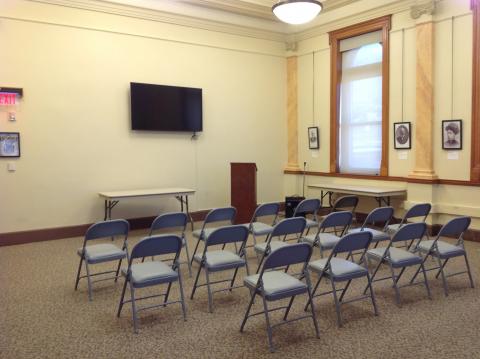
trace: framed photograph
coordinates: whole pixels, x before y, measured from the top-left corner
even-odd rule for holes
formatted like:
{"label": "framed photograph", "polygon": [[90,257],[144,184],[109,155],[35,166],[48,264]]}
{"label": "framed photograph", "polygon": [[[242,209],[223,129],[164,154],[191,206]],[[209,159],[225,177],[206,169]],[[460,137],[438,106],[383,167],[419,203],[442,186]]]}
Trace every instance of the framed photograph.
{"label": "framed photograph", "polygon": [[409,122],[401,122],[397,123],[394,123],[394,149],[411,149],[411,123]]}
{"label": "framed photograph", "polygon": [[318,127],[309,127],[308,130],[308,137],[309,149],[319,149],[319,131]]}
{"label": "framed photograph", "polygon": [[458,150],[462,149],[462,120],[443,120],[442,123],[442,148],[445,150]]}
{"label": "framed photograph", "polygon": [[20,134],[17,132],[0,132],[0,157],[20,157]]}

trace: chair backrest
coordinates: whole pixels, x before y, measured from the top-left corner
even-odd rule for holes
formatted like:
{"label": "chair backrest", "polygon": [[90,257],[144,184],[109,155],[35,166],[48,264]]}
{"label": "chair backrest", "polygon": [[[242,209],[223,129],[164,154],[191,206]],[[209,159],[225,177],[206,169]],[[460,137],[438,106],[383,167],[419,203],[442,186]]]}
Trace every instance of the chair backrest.
{"label": "chair backrest", "polygon": [[271,252],[269,256],[265,259],[264,265],[261,271],[262,275],[264,270],[282,267],[302,263],[307,264],[310,259],[312,252],[312,247],[307,243],[298,243],[279,248]]}
{"label": "chair backrest", "polygon": [[419,217],[423,217],[422,221],[425,221],[431,209],[431,204],[429,203],[420,203],[422,204],[417,204],[413,206],[408,210],[407,211],[402,219],[401,224],[405,224],[408,219],[411,218]]}
{"label": "chair backrest", "polygon": [[294,217],[307,214],[313,214],[315,217],[317,213],[321,206],[321,203],[319,199],[305,199],[299,203],[294,212]]}
{"label": "chair backrest", "polygon": [[344,210],[348,210],[353,213],[355,210],[358,204],[359,200],[358,196],[354,196],[350,195],[351,196],[343,196],[337,199],[333,205],[332,210],[332,212],[340,211]]}
{"label": "chair backrest", "polygon": [[206,247],[214,245],[233,243],[240,242],[245,243],[248,237],[249,232],[246,226],[242,225],[232,225],[228,226],[221,227],[213,231],[209,236],[206,241]]}
{"label": "chair backrest", "polygon": [[335,256],[336,254],[349,252],[349,253],[362,250],[366,251],[372,239],[372,233],[368,231],[364,231],[362,232],[356,232],[350,233],[342,237],[338,243],[336,244],[331,253],[331,256]]}
{"label": "chair backrest", "polygon": [[206,216],[204,222],[204,228],[207,223],[226,221],[230,221],[232,224],[234,220],[236,215],[236,208],[232,207],[224,207],[222,208],[216,208],[211,210]]}
{"label": "chair backrest", "polygon": [[168,213],[160,215],[154,219],[151,225],[149,235],[152,235],[154,231],[162,229],[171,228],[181,228],[182,233],[184,232],[187,224],[188,220],[187,214],[180,212],[174,213]]}
{"label": "chair backrest", "polygon": [[280,236],[284,236],[296,234],[299,238],[304,230],[306,226],[306,221],[304,217],[292,217],[290,218],[286,218],[281,221],[275,225],[269,237],[270,238]]}
{"label": "chair backrest", "polygon": [[444,225],[443,225],[438,234],[436,240],[442,236],[455,237],[459,239],[463,237],[463,233],[467,230],[471,222],[471,218],[466,216],[461,216],[463,217],[458,217],[451,220]]}
{"label": "chair backrest", "polygon": [[319,226],[319,232],[321,232],[328,228],[337,227],[343,227],[343,231],[350,226],[352,222],[353,216],[352,212],[346,211],[341,211],[337,212],[333,212],[327,215],[322,221]]}
{"label": "chair backrest", "polygon": [[181,237],[177,235],[168,234],[166,235],[157,235],[146,237],[140,240],[133,248],[130,257],[130,261],[136,258],[141,258],[145,257],[162,255],[175,253],[175,259],[177,259],[180,253],[182,246],[182,241]]}
{"label": "chair backrest", "polygon": [[394,213],[394,211],[393,207],[378,207],[371,211],[366,218],[362,226],[362,228],[369,224],[375,225],[377,223],[382,222],[380,223],[385,223],[385,227],[386,227],[392,218]]}
{"label": "chair backrest", "polygon": [[394,234],[391,240],[392,243],[402,241],[412,241],[416,239],[422,239],[425,234],[427,230],[427,226],[425,222],[420,222],[416,223],[410,223],[403,226]]}
{"label": "chair backrest", "polygon": [[279,203],[266,203],[258,206],[255,211],[252,218],[252,222],[256,221],[258,217],[269,216],[273,216],[277,217],[280,207]]}
{"label": "chair backrest", "polygon": [[115,220],[103,221],[92,224],[87,230],[85,236],[85,241],[103,238],[118,236],[125,236],[125,240],[128,235],[129,229],[129,222],[123,219],[117,219]]}

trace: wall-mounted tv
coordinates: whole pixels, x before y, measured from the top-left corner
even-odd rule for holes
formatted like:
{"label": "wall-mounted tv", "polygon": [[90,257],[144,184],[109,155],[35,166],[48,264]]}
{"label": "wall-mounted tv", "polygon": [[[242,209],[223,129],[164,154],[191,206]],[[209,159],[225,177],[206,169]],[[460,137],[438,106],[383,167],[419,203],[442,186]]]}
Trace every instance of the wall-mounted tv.
{"label": "wall-mounted tv", "polygon": [[131,107],[131,118],[132,130],[161,131],[169,131],[198,132],[202,131],[202,89],[161,85],[137,83],[130,83]]}

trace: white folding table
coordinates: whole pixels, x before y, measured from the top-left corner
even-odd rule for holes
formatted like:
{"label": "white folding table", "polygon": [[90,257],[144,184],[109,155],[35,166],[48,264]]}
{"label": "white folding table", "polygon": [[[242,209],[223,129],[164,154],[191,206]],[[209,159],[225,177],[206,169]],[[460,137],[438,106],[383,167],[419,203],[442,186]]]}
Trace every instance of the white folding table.
{"label": "white folding table", "polygon": [[357,185],[331,184],[312,184],[307,187],[319,189],[321,190],[321,197],[322,203],[325,196],[330,196],[328,198],[330,206],[332,206],[332,193],[341,193],[362,196],[373,197],[378,203],[379,207],[381,207],[383,202],[386,206],[390,206],[390,198],[396,196],[405,196],[407,193],[407,189],[400,187],[389,187],[391,188]]}
{"label": "white folding table", "polygon": [[122,199],[157,196],[170,197],[176,198],[181,203],[181,210],[183,213],[184,207],[191,223],[192,229],[193,231],[193,220],[189,211],[188,196],[194,194],[196,190],[184,188],[161,188],[159,189],[147,189],[129,190],[106,192],[99,192],[98,195],[104,199],[104,220],[111,219],[112,217],[112,210],[119,202]]}

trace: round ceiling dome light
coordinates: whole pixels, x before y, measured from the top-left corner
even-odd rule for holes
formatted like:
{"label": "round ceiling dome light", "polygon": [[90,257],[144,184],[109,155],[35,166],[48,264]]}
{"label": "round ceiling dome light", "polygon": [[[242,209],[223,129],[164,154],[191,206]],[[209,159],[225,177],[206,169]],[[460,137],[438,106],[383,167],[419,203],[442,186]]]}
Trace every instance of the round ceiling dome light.
{"label": "round ceiling dome light", "polygon": [[283,0],[273,5],[272,10],[276,17],[283,22],[290,24],[297,25],[306,23],[313,20],[320,12],[322,10],[322,6],[321,2],[314,0]]}

